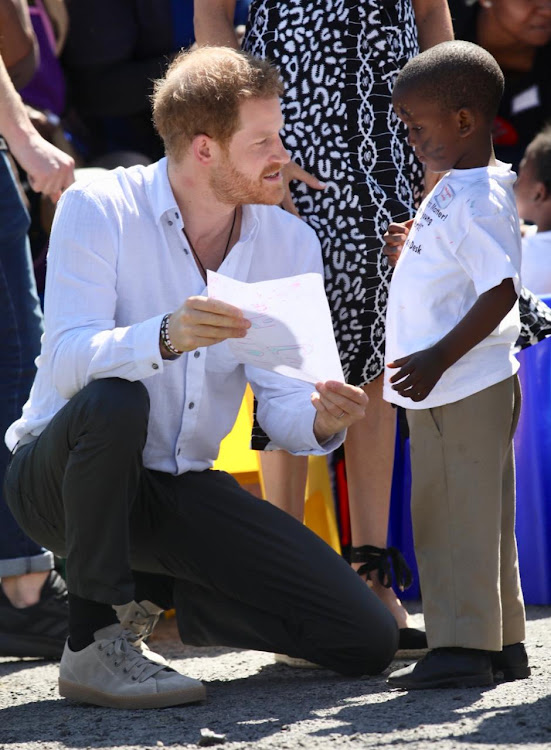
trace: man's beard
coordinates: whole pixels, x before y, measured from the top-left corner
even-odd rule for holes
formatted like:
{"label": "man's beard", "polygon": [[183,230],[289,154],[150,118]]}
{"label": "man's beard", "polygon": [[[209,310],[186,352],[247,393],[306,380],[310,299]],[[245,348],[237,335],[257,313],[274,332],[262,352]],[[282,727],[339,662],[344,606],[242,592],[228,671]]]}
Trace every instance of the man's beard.
{"label": "man's beard", "polygon": [[249,177],[237,169],[228,156],[217,170],[212,173],[210,180],[210,185],[216,197],[220,202],[232,205],[260,204],[277,205],[284,199],[284,188],[282,182],[274,183],[267,182],[263,179],[266,175],[281,171],[282,165],[277,163],[267,167],[263,174],[255,179]]}

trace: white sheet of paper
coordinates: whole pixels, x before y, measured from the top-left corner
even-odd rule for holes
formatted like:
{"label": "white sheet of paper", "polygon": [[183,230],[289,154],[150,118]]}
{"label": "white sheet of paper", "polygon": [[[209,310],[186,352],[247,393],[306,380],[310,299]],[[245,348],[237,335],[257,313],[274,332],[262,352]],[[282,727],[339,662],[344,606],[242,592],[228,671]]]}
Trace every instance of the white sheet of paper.
{"label": "white sheet of paper", "polygon": [[240,308],[252,324],[245,337],[240,339],[228,339],[228,344],[238,361],[312,383],[334,380],[345,382],[332,327],[331,316],[322,278],[319,274],[310,273],[273,280],[250,283],[238,281],[209,270],[207,274],[208,296],[228,303]]}

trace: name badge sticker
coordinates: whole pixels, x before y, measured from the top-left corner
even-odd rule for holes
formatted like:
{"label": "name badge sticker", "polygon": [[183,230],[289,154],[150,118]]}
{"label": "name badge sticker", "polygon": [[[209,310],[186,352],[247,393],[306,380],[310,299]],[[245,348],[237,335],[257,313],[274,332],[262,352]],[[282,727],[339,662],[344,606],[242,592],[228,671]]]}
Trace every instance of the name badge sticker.
{"label": "name badge sticker", "polygon": [[450,185],[445,185],[440,192],[435,196],[435,200],[440,209],[444,209],[448,207],[455,197],[455,193]]}

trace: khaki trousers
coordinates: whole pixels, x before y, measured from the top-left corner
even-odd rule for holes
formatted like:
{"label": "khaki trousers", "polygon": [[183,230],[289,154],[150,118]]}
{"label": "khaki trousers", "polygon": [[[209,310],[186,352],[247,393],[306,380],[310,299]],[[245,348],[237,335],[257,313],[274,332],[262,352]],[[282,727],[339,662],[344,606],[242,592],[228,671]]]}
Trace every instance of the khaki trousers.
{"label": "khaki trousers", "polygon": [[457,402],[434,408],[407,411],[411,445],[413,529],[429,648],[454,646],[499,651],[503,646],[525,640],[525,614],[520,582],[515,534],[515,485],[513,439],[520,411],[520,388],[516,375]]}

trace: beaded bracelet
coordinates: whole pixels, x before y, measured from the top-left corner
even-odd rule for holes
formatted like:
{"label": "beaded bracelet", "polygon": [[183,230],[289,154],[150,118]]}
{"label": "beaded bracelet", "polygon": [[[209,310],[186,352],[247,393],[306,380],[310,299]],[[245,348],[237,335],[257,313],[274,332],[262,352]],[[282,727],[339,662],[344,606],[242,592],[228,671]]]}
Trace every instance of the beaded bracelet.
{"label": "beaded bracelet", "polygon": [[173,346],[169,336],[168,329],[168,325],[171,315],[172,314],[168,313],[163,317],[161,324],[160,333],[160,337],[162,345],[166,348],[166,350],[176,357],[181,356],[184,352],[183,350],[179,350]]}

